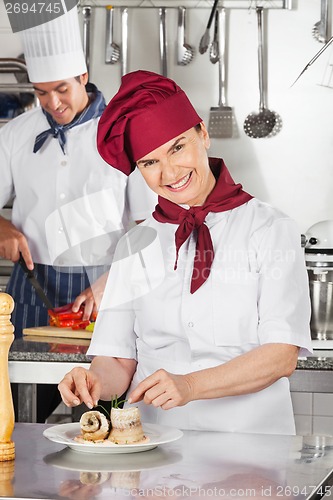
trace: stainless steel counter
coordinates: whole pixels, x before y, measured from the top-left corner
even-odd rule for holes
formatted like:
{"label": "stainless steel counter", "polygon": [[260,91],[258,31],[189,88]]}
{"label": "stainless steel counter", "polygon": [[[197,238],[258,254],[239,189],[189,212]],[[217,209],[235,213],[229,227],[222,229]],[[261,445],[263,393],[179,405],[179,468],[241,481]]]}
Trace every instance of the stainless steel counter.
{"label": "stainless steel counter", "polygon": [[333,449],[323,446],[313,448],[313,439],[300,436],[279,436],[187,431],[181,439],[172,443],[160,445],[153,450],[130,454],[97,455],[76,452],[43,437],[43,430],[49,425],[20,423],[15,426],[13,437],[16,447],[16,459],[14,463],[0,463],[0,497],[21,499],[109,499],[141,498],[148,499],[167,498],[194,499],[231,497],[236,498],[317,499],[328,493],[333,480]]}

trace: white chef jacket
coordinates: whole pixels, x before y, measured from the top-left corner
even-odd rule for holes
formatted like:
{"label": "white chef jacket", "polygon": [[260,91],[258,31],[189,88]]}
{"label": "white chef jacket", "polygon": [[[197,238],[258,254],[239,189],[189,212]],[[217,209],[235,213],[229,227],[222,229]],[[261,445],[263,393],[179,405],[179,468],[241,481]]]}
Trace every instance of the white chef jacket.
{"label": "white chef jacket", "polygon": [[[311,337],[309,328],[310,306],[306,268],[298,230],[293,220],[267,204],[253,198],[247,203],[230,211],[207,214],[206,221],[212,239],[215,255],[209,278],[194,294],[189,293],[196,243],[194,232],[180,248],[177,270],[174,270],[175,250],[174,237],[178,225],[158,222],[151,217],[138,229],[142,231],[146,227],[155,232],[154,251],[149,253],[147,249],[139,248],[139,260],[124,254],[122,269],[120,258],[113,263],[88,354],[138,359],[138,363],[130,391],[142,380],[160,368],[176,374],[183,374],[220,365],[265,343],[286,343],[301,347],[300,355],[311,353]],[[269,387],[252,394],[191,402],[187,405],[166,411],[139,403],[143,421],[173,426],[184,429],[286,434],[295,434],[293,414],[288,378],[281,378]],[[123,289],[124,275],[132,265],[132,278],[133,300],[111,306],[117,295],[116,287]],[[143,274],[151,286],[145,287],[144,278],[140,277],[138,262],[143,262]],[[128,300],[128,295],[122,291],[124,298]]]}
{"label": "white chef jacket", "polygon": [[35,263],[63,266],[100,265],[110,264],[114,248],[121,235],[129,228],[133,220],[142,220],[150,215],[158,197],[147,187],[139,172],[134,173],[129,178],[119,171],[109,166],[99,155],[96,146],[96,137],[98,118],[90,120],[67,131],[66,155],[64,155],[57,139],[50,136],[39,152],[33,153],[34,142],[37,135],[48,129],[49,125],[40,107],[36,108],[17,117],[0,130],[0,175],[1,179],[0,208],[13,196],[12,222],[26,237]]}

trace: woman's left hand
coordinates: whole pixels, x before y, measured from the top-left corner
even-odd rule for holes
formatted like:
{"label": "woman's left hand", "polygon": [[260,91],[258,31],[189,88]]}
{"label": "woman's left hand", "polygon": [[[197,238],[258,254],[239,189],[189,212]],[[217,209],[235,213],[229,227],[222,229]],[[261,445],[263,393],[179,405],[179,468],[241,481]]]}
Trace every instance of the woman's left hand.
{"label": "woman's left hand", "polygon": [[143,400],[145,404],[152,405],[155,407],[160,407],[165,410],[184,405],[191,401],[191,396],[192,392],[188,377],[185,375],[177,375],[170,373],[163,369],[160,369],[139,383],[137,387],[130,393],[128,400],[129,403],[134,403]]}

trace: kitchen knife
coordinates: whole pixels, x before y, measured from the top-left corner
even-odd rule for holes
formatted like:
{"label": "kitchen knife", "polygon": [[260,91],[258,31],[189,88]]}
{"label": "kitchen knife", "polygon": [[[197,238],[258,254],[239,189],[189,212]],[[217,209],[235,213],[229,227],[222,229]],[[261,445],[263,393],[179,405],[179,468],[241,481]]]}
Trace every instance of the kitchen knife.
{"label": "kitchen knife", "polygon": [[38,281],[35,276],[33,271],[28,269],[22,254],[20,254],[19,263],[25,273],[27,278],[39,297],[47,308],[48,309],[53,309],[54,307],[46,295],[43,289]]}

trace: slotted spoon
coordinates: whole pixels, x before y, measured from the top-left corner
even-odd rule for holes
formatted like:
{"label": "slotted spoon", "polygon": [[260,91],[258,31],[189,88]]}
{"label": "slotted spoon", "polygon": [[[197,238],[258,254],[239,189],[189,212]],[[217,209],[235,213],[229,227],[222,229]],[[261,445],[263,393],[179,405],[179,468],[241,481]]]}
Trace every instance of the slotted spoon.
{"label": "slotted spoon", "polygon": [[264,85],[264,68],[263,45],[263,32],[262,19],[263,7],[256,7],[258,30],[258,59],[259,81],[259,95],[260,99],[259,104],[259,113],[254,112],[250,113],[245,119],[243,127],[246,134],[252,138],[261,138],[269,136],[272,133],[277,121],[277,116],[275,112],[268,109],[267,110]]}

